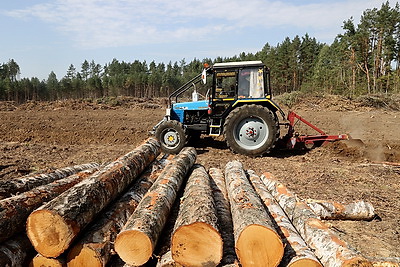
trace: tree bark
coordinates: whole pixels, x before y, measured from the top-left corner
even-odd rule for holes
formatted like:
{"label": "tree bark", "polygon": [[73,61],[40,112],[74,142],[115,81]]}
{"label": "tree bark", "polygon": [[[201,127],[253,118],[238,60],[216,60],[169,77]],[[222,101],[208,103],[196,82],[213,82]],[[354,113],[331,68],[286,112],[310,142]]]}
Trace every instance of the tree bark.
{"label": "tree bark", "polygon": [[[291,221],[297,230],[324,266],[328,267],[345,266],[372,266],[371,263],[359,254],[348,247],[347,243],[342,240],[320,220],[318,216],[303,202],[297,201],[295,196],[282,184],[277,181],[271,179],[271,174],[263,174],[261,179],[271,193],[278,202],[279,204],[288,215],[290,214]],[[287,203],[289,203],[290,207],[286,208]]]}
{"label": "tree bark", "polygon": [[259,177],[253,171],[249,170],[248,172],[249,178],[254,188],[261,198],[279,228],[279,231],[283,240],[286,245],[283,259],[281,263],[284,266],[296,266],[323,267],[313,252],[309,249],[307,245],[295,228],[281,207],[270,193]]}
{"label": "tree bark", "polygon": [[334,220],[366,220],[368,221],[374,219],[376,215],[373,207],[371,203],[363,201],[362,200],[346,204],[342,204],[337,202],[331,201],[327,201],[315,200],[307,199],[307,204],[321,219]]}
{"label": "tree bark", "polygon": [[90,267],[101,266],[105,266],[111,258],[112,245],[117,235],[134,211],[143,196],[153,184],[168,161],[164,158],[159,161],[156,161],[147,168],[141,176],[128,191],[103,213],[96,223],[86,230],[84,235],[70,250],[67,257],[68,267],[81,267],[86,266]]}
{"label": "tree bark", "polygon": [[161,256],[157,263],[156,267],[184,267],[178,263],[173,259],[171,251],[169,250]]}
{"label": "tree bark", "polygon": [[254,190],[247,179],[241,163],[237,161],[232,161],[227,163],[225,170],[225,179],[228,191],[233,222],[235,242],[235,247],[240,263],[244,266],[278,266],[282,258],[284,250],[282,242],[274,227],[274,223],[267,213],[259,197]]}
{"label": "tree bark", "polygon": [[224,175],[221,169],[213,168],[209,169],[210,180],[216,207],[219,227],[220,231],[223,241],[223,257],[221,261],[221,265],[233,264],[238,263],[237,256],[235,250],[235,242],[233,232],[233,227],[232,216],[230,211],[230,207],[227,189],[226,188]]}
{"label": "tree bark", "polygon": [[44,185],[66,177],[77,173],[81,171],[89,169],[98,168],[100,164],[94,163],[88,163],[90,164],[85,164],[59,169],[52,172],[43,174],[31,175],[23,177],[16,179],[8,180],[4,180],[0,181],[0,199],[7,198],[15,194],[28,191],[38,186]]}
{"label": "tree bark", "polygon": [[29,263],[29,267],[66,267],[67,265],[65,260],[61,258],[48,258],[40,254],[37,254],[32,260],[30,264]]}
{"label": "tree bark", "polygon": [[7,266],[16,267],[25,266],[29,261],[29,257],[34,251],[34,250],[28,238],[25,234],[19,234],[8,240],[0,245],[0,266]]}
{"label": "tree bark", "polygon": [[216,211],[208,174],[203,166],[196,165],[192,168],[192,172],[188,179],[183,196],[180,209],[171,241],[171,251],[173,259],[178,263],[184,266],[217,266],[222,259],[223,247],[222,239],[217,226],[217,218]]}
{"label": "tree bark", "polygon": [[126,189],[133,180],[156,158],[160,151],[160,146],[157,140],[150,138],[144,143],[132,151],[106,166],[83,181],[79,183],[32,213],[27,220],[27,232],[28,236],[36,250],[41,254],[47,257],[57,257],[69,247],[71,243],[82,229],[107,205]]}
{"label": "tree bark", "polygon": [[91,170],[87,170],[53,182],[49,184],[40,186],[12,197],[7,198],[0,201],[0,242],[1,242],[9,238],[16,233],[24,230],[24,226],[27,218],[31,212],[43,204],[43,202],[47,202],[86,178],[90,175],[95,172],[95,168]]}
{"label": "tree bark", "polygon": [[141,265],[146,263],[152,255],[154,249],[168,216],[170,210],[179,189],[190,168],[192,167],[196,159],[196,149],[187,147],[179,153],[163,171],[159,177],[143,198],[135,211],[128,220],[123,229],[118,235],[115,242],[115,249],[119,256],[127,263],[133,265]]}

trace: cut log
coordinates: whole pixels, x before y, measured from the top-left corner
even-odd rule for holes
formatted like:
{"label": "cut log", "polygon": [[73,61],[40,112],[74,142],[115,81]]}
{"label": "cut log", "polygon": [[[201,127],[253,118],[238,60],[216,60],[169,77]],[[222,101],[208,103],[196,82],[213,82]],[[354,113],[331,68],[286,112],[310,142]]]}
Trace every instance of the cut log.
{"label": "cut log", "polygon": [[302,266],[307,267],[323,267],[313,252],[309,249],[307,245],[288,218],[286,214],[270,193],[259,176],[250,170],[248,172],[249,178],[254,188],[261,198],[268,210],[270,214],[274,219],[280,231],[282,239],[286,243],[284,255],[281,265],[283,266],[298,267]]}
{"label": "cut log", "polygon": [[173,259],[178,263],[184,266],[217,266],[222,259],[223,247],[222,239],[218,231],[216,211],[208,174],[203,166],[199,165],[195,165],[192,170],[187,182],[181,204],[173,235],[171,241],[171,251]]}
{"label": "cut log", "polygon": [[30,213],[44,203],[54,198],[95,172],[95,169],[90,169],[53,182],[49,184],[40,186],[12,197],[7,198],[0,201],[0,242],[1,242],[9,238],[13,235],[18,232],[24,231],[26,220]]}
{"label": "cut log", "polygon": [[156,158],[160,151],[160,146],[158,141],[151,138],[134,150],[114,161],[54,199],[33,212],[27,219],[27,234],[35,249],[41,254],[47,257],[57,257],[67,249],[78,234],[100,211],[126,189],[133,180]]}
{"label": "cut log", "polygon": [[37,254],[32,260],[29,265],[29,267],[66,267],[67,265],[65,260],[61,258],[47,258],[40,254]]}
{"label": "cut log", "polygon": [[143,198],[135,211],[129,219],[123,229],[118,235],[115,242],[115,249],[119,256],[127,263],[133,265],[142,265],[146,263],[152,255],[157,241],[167,219],[170,209],[173,204],[179,189],[190,168],[192,167],[196,159],[196,150],[190,147],[186,147],[180,152],[162,172],[159,177]]}
{"label": "cut log", "polygon": [[167,162],[166,158],[152,163],[130,189],[109,208],[101,216],[94,225],[92,225],[89,229],[85,230],[85,234],[70,250],[67,257],[68,266],[73,267],[86,267],[105,266],[111,257],[112,245],[117,235],[136,208],[143,196],[152,185]]}
{"label": "cut log", "polygon": [[162,255],[160,259],[158,261],[156,267],[184,267],[178,263],[172,258],[172,254],[171,251],[167,251],[166,253]]}
{"label": "cut log", "polygon": [[31,257],[34,255],[30,255],[34,252],[34,250],[28,238],[25,234],[19,234],[6,241],[0,245],[0,266],[6,266],[15,267],[26,266],[29,262],[29,257]]}
{"label": "cut log", "polygon": [[267,213],[259,197],[252,187],[247,178],[241,163],[237,161],[232,161],[227,163],[225,170],[225,179],[228,191],[233,222],[235,242],[235,247],[237,255],[242,266],[278,266],[282,258],[284,250],[282,242],[274,227],[274,223]]}
{"label": "cut log", "polygon": [[20,178],[8,180],[4,180],[0,181],[0,199],[3,199],[19,193],[28,191],[38,186],[44,185],[66,177],[88,169],[97,168],[100,166],[96,163],[88,163],[90,164],[85,164],[68,167],[52,171],[53,172],[47,173],[27,176]]}
{"label": "cut log", "polygon": [[230,206],[228,197],[228,193],[226,188],[224,175],[221,169],[215,168],[210,168],[209,171],[210,179],[210,183],[213,191],[213,195],[217,212],[218,222],[221,235],[223,242],[223,257],[221,261],[221,265],[233,264],[237,263],[237,256],[235,250],[235,244],[233,232],[233,227],[232,216],[230,210]]}
{"label": "cut log", "polygon": [[334,201],[330,201],[316,200],[307,199],[306,202],[309,207],[322,219],[335,220],[373,220],[376,216],[373,205],[370,203],[362,200],[346,204],[342,204]]}
{"label": "cut log", "polygon": [[[275,180],[272,180],[272,175],[267,173],[266,175],[262,175],[261,179],[271,193],[285,211],[288,210],[291,215],[291,221],[297,230],[324,266],[328,267],[345,266],[372,266],[371,263],[357,252],[349,248],[346,242],[342,240],[320,220],[318,216],[303,202],[297,201],[294,195],[282,184]],[[290,207],[288,209],[285,205],[289,203]],[[294,206],[291,204],[296,203]],[[293,199],[289,201],[288,199]]]}

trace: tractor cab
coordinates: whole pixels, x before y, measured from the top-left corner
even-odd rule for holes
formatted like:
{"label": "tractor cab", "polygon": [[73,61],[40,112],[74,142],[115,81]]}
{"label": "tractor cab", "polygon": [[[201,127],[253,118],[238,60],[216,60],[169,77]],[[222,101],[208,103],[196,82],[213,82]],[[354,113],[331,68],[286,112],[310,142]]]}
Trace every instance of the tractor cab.
{"label": "tractor cab", "polygon": [[[275,136],[279,134],[277,118],[275,114],[276,111],[283,112],[272,100],[271,94],[269,70],[261,61],[244,61],[238,62],[217,63],[210,67],[206,65],[202,73],[193,78],[170,95],[166,115],[153,129],[157,138],[161,141],[164,150],[171,153],[178,152],[184,144],[188,138],[195,138],[203,134],[214,136],[227,135],[226,130],[235,132],[233,138],[239,142],[244,142],[243,149],[234,149],[235,152],[249,154],[240,150],[253,150],[254,146],[258,149],[250,155],[260,154],[266,152],[276,140]],[[250,119],[233,122],[231,112],[238,109],[244,109]],[[261,109],[262,118],[257,119],[247,110],[252,109],[257,110]],[[191,96],[186,92],[191,92],[192,101],[178,101]],[[199,88],[205,84],[206,88],[204,95],[201,94]],[[237,128],[231,129],[231,125]],[[253,104],[258,105],[255,109]]]}

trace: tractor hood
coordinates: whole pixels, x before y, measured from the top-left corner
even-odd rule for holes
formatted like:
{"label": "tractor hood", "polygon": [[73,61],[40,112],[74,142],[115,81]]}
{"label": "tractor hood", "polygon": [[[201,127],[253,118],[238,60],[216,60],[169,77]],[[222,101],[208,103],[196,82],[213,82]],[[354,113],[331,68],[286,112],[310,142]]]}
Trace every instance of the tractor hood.
{"label": "tractor hood", "polygon": [[173,104],[173,110],[208,110],[209,108],[209,101],[207,100],[201,100],[203,101],[187,102],[177,103]]}
{"label": "tractor hood", "polygon": [[184,122],[184,115],[186,111],[191,111],[198,110],[196,111],[203,110],[208,110],[209,108],[209,101],[207,100],[201,100],[203,101],[187,102],[177,103],[173,104],[171,112],[171,119],[177,120],[182,123]]}

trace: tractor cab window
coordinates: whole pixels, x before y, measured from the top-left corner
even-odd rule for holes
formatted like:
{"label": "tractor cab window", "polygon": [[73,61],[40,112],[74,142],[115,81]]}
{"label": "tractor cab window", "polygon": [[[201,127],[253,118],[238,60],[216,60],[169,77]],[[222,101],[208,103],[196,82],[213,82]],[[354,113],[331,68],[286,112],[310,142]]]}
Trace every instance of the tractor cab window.
{"label": "tractor cab window", "polygon": [[259,68],[246,68],[239,70],[238,81],[238,98],[264,98],[264,71],[262,67]]}
{"label": "tractor cab window", "polygon": [[236,72],[234,71],[228,71],[224,72],[217,72],[216,75],[216,83],[215,98],[227,98],[234,97],[235,95],[237,81],[236,80]]}

